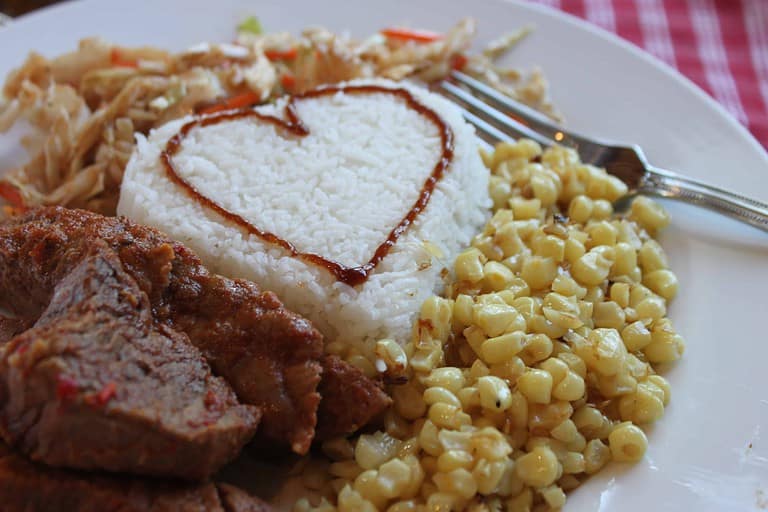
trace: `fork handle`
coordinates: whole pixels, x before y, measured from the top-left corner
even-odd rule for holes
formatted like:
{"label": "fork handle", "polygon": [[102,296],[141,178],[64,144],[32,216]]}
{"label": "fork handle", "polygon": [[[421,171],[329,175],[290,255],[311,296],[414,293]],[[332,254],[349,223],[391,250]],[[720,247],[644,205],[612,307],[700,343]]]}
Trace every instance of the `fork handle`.
{"label": "fork handle", "polygon": [[727,191],[677,174],[660,168],[651,167],[639,184],[637,191],[641,193],[679,200],[692,204],[710,209],[768,232],[768,204],[736,194]]}

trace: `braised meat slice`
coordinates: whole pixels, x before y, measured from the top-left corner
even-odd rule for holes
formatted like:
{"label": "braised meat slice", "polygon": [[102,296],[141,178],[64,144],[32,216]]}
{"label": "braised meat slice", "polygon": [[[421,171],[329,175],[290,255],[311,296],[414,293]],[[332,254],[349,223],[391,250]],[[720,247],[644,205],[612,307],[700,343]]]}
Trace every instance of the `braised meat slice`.
{"label": "braised meat slice", "polygon": [[0,511],[5,512],[269,512],[272,508],[262,501],[235,487],[225,484],[204,483],[200,484],[142,480],[131,477],[98,475],[43,467],[12,453],[0,442]]}
{"label": "braised meat slice", "polygon": [[368,378],[357,368],[352,366],[335,356],[329,355],[323,359],[323,377],[319,389],[322,399],[318,413],[317,439],[328,439],[339,436],[345,436],[351,434],[375,419],[390,405],[391,400],[377,383]]}
{"label": "braised meat slice", "polygon": [[[150,299],[155,320],[187,334],[208,360],[216,373],[226,379],[243,402],[260,406],[264,413],[259,436],[269,441],[288,445],[298,453],[306,453],[314,436],[316,422],[329,425],[328,432],[351,432],[384,410],[390,404],[386,395],[374,391],[376,385],[339,359],[328,369],[338,375],[354,375],[353,379],[343,385],[328,384],[322,400],[316,389],[322,373],[323,342],[320,333],[304,318],[285,309],[273,293],[260,291],[257,286],[244,280],[230,279],[210,273],[193,252],[154,229],[136,224],[121,218],[108,218],[89,212],[52,207],[36,210],[0,225],[0,286],[7,291],[0,299],[0,308],[6,308],[20,318],[37,318],[49,301],[51,290],[59,275],[82,258],[83,246],[102,239],[117,253],[124,267]],[[352,406],[356,414],[336,415],[337,411]],[[349,395],[369,397],[360,403],[349,400]],[[324,419],[325,411],[333,416]]]}
{"label": "braised meat slice", "polygon": [[215,372],[227,378],[242,401],[259,405],[265,411],[258,436],[271,440],[288,443],[296,453],[306,453],[313,439],[320,399],[317,389],[321,377],[322,337],[307,320],[286,310],[273,292],[262,292],[251,282],[229,279],[210,274],[187,248],[177,244],[171,280],[164,296],[158,316],[180,331],[184,332],[209,360]]}
{"label": "braised meat slice", "polygon": [[19,334],[28,328],[29,326],[26,321],[14,318],[4,316],[0,313],[0,344],[2,344]]}
{"label": "braised meat slice", "polygon": [[91,241],[88,253],[55,287],[49,304],[33,327],[6,343],[0,351],[0,435],[33,459],[54,466],[198,479],[206,478],[236,456],[254,434],[261,414],[257,407],[239,404],[232,389],[220,378],[212,376],[208,364],[184,334],[154,323],[148,298],[122,266],[118,256],[102,241]]}

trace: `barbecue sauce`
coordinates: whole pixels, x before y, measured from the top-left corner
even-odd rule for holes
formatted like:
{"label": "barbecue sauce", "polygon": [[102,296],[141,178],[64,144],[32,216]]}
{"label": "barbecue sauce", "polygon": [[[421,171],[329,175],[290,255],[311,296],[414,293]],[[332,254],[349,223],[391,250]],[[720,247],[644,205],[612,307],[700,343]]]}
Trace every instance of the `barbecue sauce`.
{"label": "barbecue sauce", "polygon": [[[374,85],[345,85],[319,88],[289,98],[285,108],[285,119],[257,112],[249,108],[225,111],[197,118],[183,125],[179,132],[169,139],[160,157],[169,178],[183,189],[191,198],[261,239],[284,248],[293,256],[326,269],[334,275],[337,280],[353,287],[364,282],[427,205],[437,184],[449,167],[454,155],[454,141],[453,132],[437,113],[417,100],[408,90],[401,88],[390,88]],[[349,267],[314,253],[301,253],[294,245],[272,233],[260,229],[241,216],[227,209],[201,193],[178,173],[173,158],[180,150],[184,139],[192,129],[244,118],[253,118],[273,124],[279,129],[298,137],[309,136],[309,130],[300,119],[294,101],[333,95],[339,92],[350,94],[390,94],[403,100],[407,106],[426,118],[438,128],[441,138],[442,152],[431,173],[421,188],[420,195],[407,213],[378,247],[369,261],[361,266]]]}

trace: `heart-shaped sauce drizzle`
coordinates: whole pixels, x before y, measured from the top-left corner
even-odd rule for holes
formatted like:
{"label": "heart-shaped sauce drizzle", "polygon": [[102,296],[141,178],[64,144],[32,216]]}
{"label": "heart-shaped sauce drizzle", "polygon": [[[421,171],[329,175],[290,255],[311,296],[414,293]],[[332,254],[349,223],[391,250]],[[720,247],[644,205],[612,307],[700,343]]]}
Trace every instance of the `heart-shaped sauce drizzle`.
{"label": "heart-shaped sauce drizzle", "polygon": [[[448,168],[453,158],[454,148],[453,132],[438,113],[418,101],[411,92],[403,88],[390,88],[374,85],[345,85],[320,88],[289,98],[285,108],[285,119],[255,111],[250,108],[223,112],[198,118],[183,125],[179,132],[169,139],[160,157],[169,178],[195,200],[251,233],[268,242],[282,247],[295,257],[325,268],[333,274],[337,280],[352,286],[363,283],[376,267],[386,256],[399,238],[415,220],[421,211],[426,207],[437,184]],[[390,94],[403,100],[407,106],[423,116],[437,127],[441,141],[441,154],[429,176],[423,184],[419,195],[412,207],[377,248],[368,262],[359,266],[347,266],[312,252],[301,252],[290,242],[270,232],[262,230],[242,216],[227,209],[202,193],[179,173],[173,158],[181,149],[184,139],[195,128],[246,118],[255,118],[269,123],[296,136],[304,137],[310,134],[309,130],[299,117],[294,101],[333,95],[339,92],[350,94]]]}

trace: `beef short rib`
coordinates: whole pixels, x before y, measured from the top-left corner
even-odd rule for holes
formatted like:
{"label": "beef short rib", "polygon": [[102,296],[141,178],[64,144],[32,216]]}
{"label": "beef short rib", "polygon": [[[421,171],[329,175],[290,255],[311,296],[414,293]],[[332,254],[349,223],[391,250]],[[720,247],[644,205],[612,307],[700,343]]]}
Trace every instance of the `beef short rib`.
{"label": "beef short rib", "polygon": [[236,456],[253,435],[258,424],[260,412],[256,407],[239,404],[232,389],[220,378],[213,376],[206,361],[185,335],[153,322],[148,297],[124,269],[117,255],[102,240],[92,243],[86,256],[55,286],[50,303],[33,326],[0,348],[0,432],[7,441],[35,460],[54,466],[200,479],[207,477]]}

